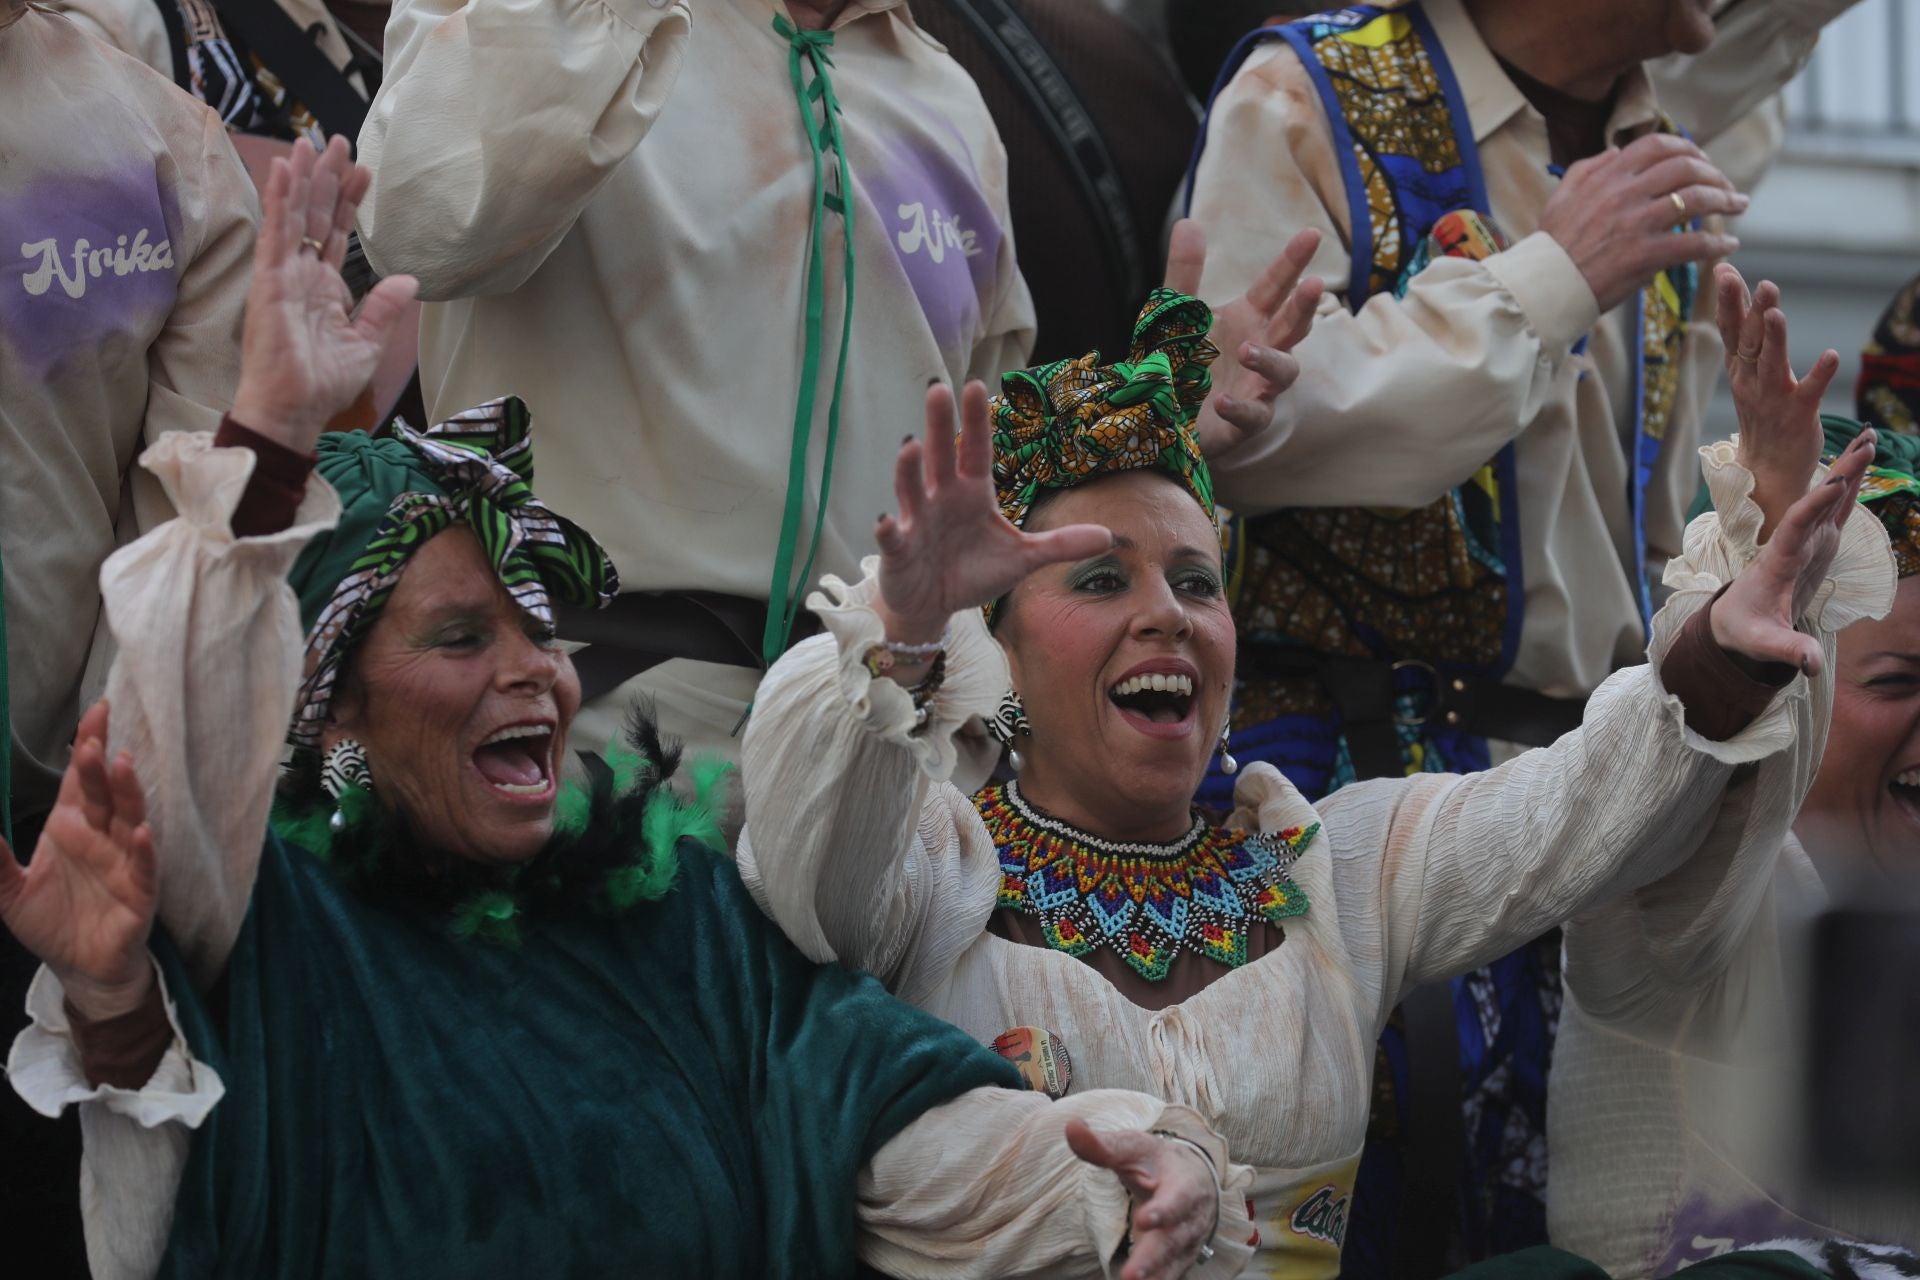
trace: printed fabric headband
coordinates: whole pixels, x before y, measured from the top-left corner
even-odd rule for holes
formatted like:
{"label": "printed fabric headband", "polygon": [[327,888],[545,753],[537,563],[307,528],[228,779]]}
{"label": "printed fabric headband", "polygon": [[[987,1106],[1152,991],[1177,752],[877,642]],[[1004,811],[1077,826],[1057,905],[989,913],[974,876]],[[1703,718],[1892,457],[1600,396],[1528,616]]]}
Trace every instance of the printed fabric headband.
{"label": "printed fabric headband", "polygon": [[554,622],[554,602],[579,607],[602,607],[619,592],[618,577],[606,553],[588,533],[540,504],[531,487],[534,471],[528,410],[518,398],[508,397],[473,408],[422,433],[396,422],[393,436],[377,439],[361,432],[327,433],[319,442],[317,472],[339,492],[343,513],[336,528],[306,548],[290,575],[307,630],[306,673],[288,738],[297,747],[316,746],[344,661],[375,623],[412,555],[437,534],[460,522],[476,533],[486,557],[519,607],[544,623]]}
{"label": "printed fabric headband", "polygon": [[1105,476],[1141,469],[1157,469],[1180,481],[1212,520],[1217,518],[1212,482],[1192,425],[1211,387],[1210,365],[1219,352],[1206,338],[1212,323],[1211,309],[1195,298],[1164,288],[1155,290],[1135,323],[1128,360],[1103,367],[1098,352],[1005,375],[992,405],[994,476],[1000,509],[1012,523],[1023,528],[1033,507],[1045,491],[1071,488]]}
{"label": "printed fabric headband", "polygon": [[[1900,579],[1920,574],[1920,477],[1920,436],[1899,433],[1883,428],[1878,433],[1874,464],[1869,467],[1858,500],[1877,514],[1888,534]],[[1835,416],[1821,416],[1826,438],[1824,460],[1831,464],[1863,429],[1859,422]]]}

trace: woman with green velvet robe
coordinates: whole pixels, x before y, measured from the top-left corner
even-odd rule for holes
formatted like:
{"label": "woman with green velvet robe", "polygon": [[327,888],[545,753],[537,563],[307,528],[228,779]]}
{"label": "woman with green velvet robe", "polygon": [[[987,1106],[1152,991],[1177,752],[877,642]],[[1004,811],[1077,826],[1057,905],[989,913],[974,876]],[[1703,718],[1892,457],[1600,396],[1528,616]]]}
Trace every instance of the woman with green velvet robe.
{"label": "woman with green velvet robe", "polygon": [[[1015,1064],[889,996],[871,978],[807,962],[753,906],[717,843],[710,775],[685,799],[667,785],[678,761],[642,721],[575,786],[559,780],[580,686],[553,635],[553,608],[602,602],[618,585],[599,545],[536,500],[525,409],[503,399],[422,434],[321,435],[328,413],[352,400],[412,282],[387,280],[351,319],[337,269],[365,178],[338,141],[321,157],[301,145],[267,185],[239,396],[219,435],[170,435],[145,457],[181,515],[111,559],[101,586],[119,651],[105,702],[86,716],[59,804],[27,868],[0,847],[0,920],[45,962],[8,1065],[15,1090],[47,1114],[78,1103],[87,1145],[83,1193],[95,1276],[849,1276],[864,1266],[900,1276],[1233,1275],[1248,1252],[1242,1171],[1194,1111],[1123,1091],[1089,1091],[1063,1103],[1024,1089]],[[280,777],[290,707],[293,763]]]}

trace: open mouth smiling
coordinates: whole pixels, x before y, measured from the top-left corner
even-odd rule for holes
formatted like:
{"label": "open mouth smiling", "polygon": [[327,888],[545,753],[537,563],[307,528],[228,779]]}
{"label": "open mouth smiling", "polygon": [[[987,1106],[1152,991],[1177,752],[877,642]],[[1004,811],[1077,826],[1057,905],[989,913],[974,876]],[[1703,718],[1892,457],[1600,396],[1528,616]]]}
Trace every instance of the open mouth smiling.
{"label": "open mouth smiling", "polygon": [[1886,786],[1889,793],[1915,823],[1920,823],[1920,765],[1902,771]]}
{"label": "open mouth smiling", "polygon": [[1189,670],[1163,669],[1132,672],[1110,687],[1107,696],[1125,722],[1149,736],[1165,738],[1184,737],[1191,731],[1195,709],[1195,675]]}
{"label": "open mouth smiling", "polygon": [[539,721],[506,726],[489,735],[472,753],[472,765],[495,791],[517,799],[538,799],[549,795],[553,789],[552,749],[555,726],[552,721]]}

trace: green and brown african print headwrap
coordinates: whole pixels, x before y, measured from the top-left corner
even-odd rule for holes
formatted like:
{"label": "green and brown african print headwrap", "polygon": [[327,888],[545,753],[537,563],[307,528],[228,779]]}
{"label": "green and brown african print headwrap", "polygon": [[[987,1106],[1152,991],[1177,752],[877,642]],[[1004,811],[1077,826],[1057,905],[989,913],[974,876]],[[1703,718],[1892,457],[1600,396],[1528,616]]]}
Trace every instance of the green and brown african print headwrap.
{"label": "green and brown african print headwrap", "polygon": [[1192,425],[1211,387],[1210,365],[1219,352],[1206,338],[1212,323],[1211,309],[1197,299],[1163,287],[1152,294],[1136,322],[1127,360],[1102,366],[1098,353],[1006,374],[992,406],[994,477],[1000,509],[1013,524],[1023,527],[1035,502],[1047,490],[1071,488],[1101,477],[1139,469],[1155,468],[1175,478],[1195,497],[1210,518],[1216,518],[1214,489]]}
{"label": "green and brown african print headwrap", "polygon": [[520,607],[545,623],[554,621],[554,603],[599,608],[619,591],[617,575],[605,552],[588,533],[544,507],[534,496],[529,414],[520,399],[508,397],[470,409],[422,433],[396,422],[393,436],[377,438],[358,432],[327,433],[319,439],[317,471],[339,494],[343,513],[335,528],[308,546],[289,573],[307,632],[306,672],[288,739],[298,747],[317,743],[344,659],[372,628],[411,556],[435,535],[457,522],[472,528],[501,581]]}
{"label": "green and brown african print headwrap", "polygon": [[[1881,428],[1877,437],[1874,463],[1870,465],[1858,499],[1876,514],[1887,531],[1900,579],[1920,574],[1920,477],[1920,435],[1902,433]],[[1824,414],[1821,419],[1826,441],[1823,460],[1831,464],[1863,429],[1858,421]]]}

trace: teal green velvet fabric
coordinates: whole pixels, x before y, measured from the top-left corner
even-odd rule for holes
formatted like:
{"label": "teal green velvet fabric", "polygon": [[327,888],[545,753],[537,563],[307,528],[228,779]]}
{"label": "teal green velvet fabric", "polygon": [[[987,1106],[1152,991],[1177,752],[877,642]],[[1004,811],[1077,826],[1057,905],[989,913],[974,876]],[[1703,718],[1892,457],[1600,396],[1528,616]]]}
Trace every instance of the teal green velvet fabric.
{"label": "teal green velvet fabric", "polygon": [[342,888],[319,860],[270,836],[249,913],[221,987],[223,1010],[196,996],[172,953],[161,955],[194,1054],[219,1070],[228,1093],[195,1136],[162,1275],[181,1278],[363,1277],[829,1277],[854,1275],[855,1178],[870,1154],[921,1113],[975,1086],[1019,1087],[1015,1069],[953,1027],[889,997],[873,978],[808,963],[753,905],[730,862],[688,841],[674,889],[619,916],[531,924],[515,949],[455,938],[421,913],[373,906]]}

